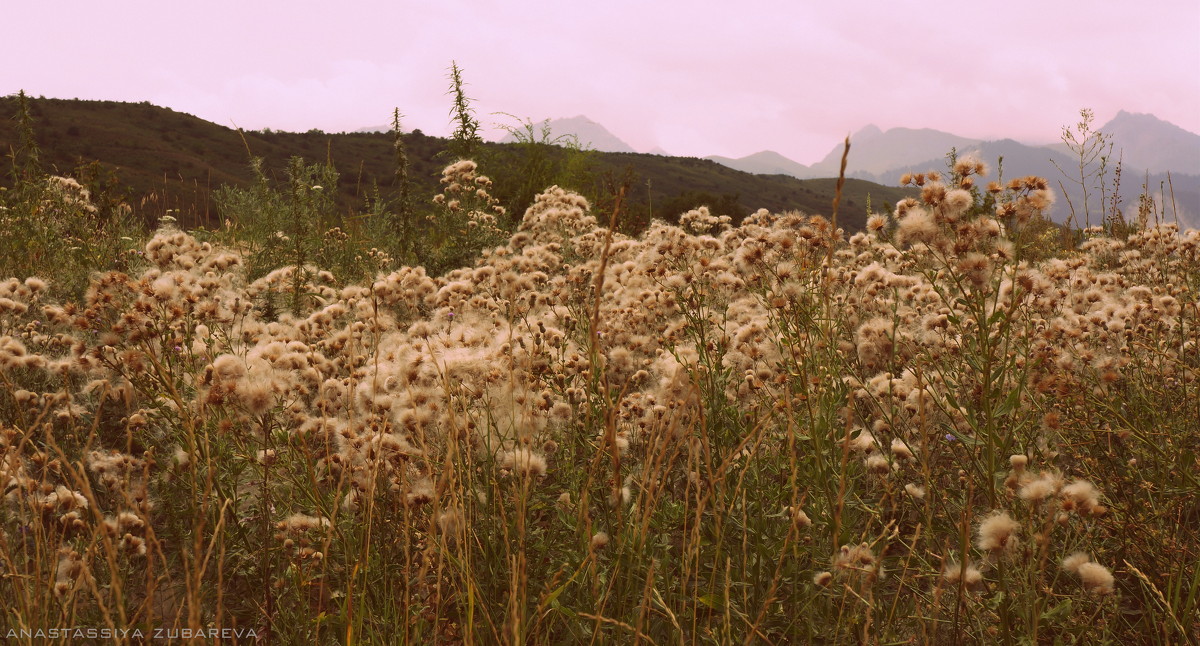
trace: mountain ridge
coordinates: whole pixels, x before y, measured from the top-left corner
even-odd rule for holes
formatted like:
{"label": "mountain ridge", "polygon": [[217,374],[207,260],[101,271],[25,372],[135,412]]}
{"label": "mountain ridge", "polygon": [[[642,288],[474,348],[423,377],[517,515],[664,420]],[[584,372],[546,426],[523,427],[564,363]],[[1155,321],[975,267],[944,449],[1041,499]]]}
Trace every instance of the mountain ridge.
{"label": "mountain ridge", "polygon": [[[1094,213],[1111,211],[1112,205],[1089,202],[1084,209],[1082,192],[1074,185],[1068,172],[1077,156],[1066,144],[1030,145],[1008,138],[989,140],[968,138],[933,129],[894,128],[884,131],[871,123],[853,134],[846,175],[886,185],[894,185],[902,174],[944,169],[947,155],[953,148],[959,156],[975,156],[993,168],[988,180],[996,178],[998,160],[1002,158],[1004,175],[1039,175],[1052,181],[1063,198],[1052,208],[1051,217],[1061,223],[1071,218],[1086,223]],[[1160,210],[1173,211],[1186,226],[1200,226],[1200,136],[1152,115],[1121,110],[1113,119],[1096,129],[1110,137],[1112,158],[1107,161],[1108,182],[1114,181],[1116,164],[1120,161],[1125,185],[1118,187],[1118,202],[1126,211],[1133,207],[1143,186],[1158,200]],[[708,157],[713,160],[747,172],[784,173],[800,178],[835,176],[839,169],[843,145],[839,143],[820,161],[807,167],[771,150],[742,158]],[[772,159],[770,164],[755,164],[755,157]]]}
{"label": "mountain ridge", "polygon": [[[88,175],[111,186],[114,199],[133,206],[135,214],[151,225],[168,212],[184,226],[221,227],[223,219],[212,196],[221,186],[250,186],[256,181],[248,157],[263,158],[263,171],[269,179],[283,179],[289,159],[302,156],[308,163],[327,162],[339,170],[336,205],[344,215],[361,219],[365,204],[377,194],[395,194],[396,159],[391,133],[326,133],[316,129],[306,132],[240,131],[148,103],[31,98],[31,116],[44,170],[55,174]],[[574,152],[552,146],[484,143],[480,161],[501,187],[505,176],[569,154],[581,155],[587,171],[572,189],[586,193],[598,206],[612,186],[626,183],[629,190],[621,210],[622,218],[641,227],[652,217],[668,219],[700,204],[727,209],[726,215],[746,214],[763,207],[776,213],[791,210],[828,215],[836,180],[757,175],[732,169],[708,160],[643,153]],[[413,130],[402,135],[408,159],[414,199],[428,199],[438,191],[441,171],[447,163],[448,140]],[[847,183],[838,222],[851,232],[865,226],[866,204],[885,205],[911,195],[913,191],[856,180]],[[0,119],[0,150],[16,150],[19,140],[16,119]],[[516,218],[523,212],[528,195],[513,189],[505,204]],[[16,115],[16,98],[0,96],[0,114]],[[0,185],[12,179],[4,173]]]}

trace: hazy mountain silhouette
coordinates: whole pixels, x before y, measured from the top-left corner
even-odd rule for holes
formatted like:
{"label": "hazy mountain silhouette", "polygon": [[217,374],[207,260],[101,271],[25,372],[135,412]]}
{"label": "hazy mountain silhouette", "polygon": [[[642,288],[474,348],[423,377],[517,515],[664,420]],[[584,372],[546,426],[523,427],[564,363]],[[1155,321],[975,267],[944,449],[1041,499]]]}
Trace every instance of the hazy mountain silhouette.
{"label": "hazy mountain silhouette", "polygon": [[802,164],[789,159],[774,151],[762,151],[757,153],[736,159],[719,156],[710,156],[706,158],[731,168],[757,174],[773,175],[777,174],[788,175],[799,178],[815,177],[811,173],[809,168]]}
{"label": "hazy mountain silhouette", "polygon": [[[1073,215],[1077,224],[1097,223],[1113,206],[1111,195],[1117,161],[1122,162],[1122,176],[1117,207],[1129,217],[1136,209],[1137,197],[1145,190],[1154,196],[1172,221],[1176,215],[1184,226],[1200,226],[1200,136],[1151,115],[1122,112],[1097,130],[1110,135],[1113,145],[1104,192],[1108,194],[1103,205],[1101,191],[1093,186],[1086,204],[1077,178],[1078,158],[1064,144],[1028,145],[1009,139],[989,141],[967,138],[932,129],[894,128],[884,131],[871,124],[851,135],[851,149],[847,169],[847,176],[894,186],[902,174],[946,169],[946,156],[953,147],[960,156],[973,156],[986,163],[990,170],[984,181],[1026,175],[1039,175],[1050,180],[1060,198],[1051,213],[1053,219],[1064,222]],[[764,174],[788,174],[798,178],[835,177],[839,171],[843,146],[839,142],[822,160],[808,167],[769,150],[738,159],[714,156],[709,159],[742,171]]]}
{"label": "hazy mountain silhouette", "polygon": [[[876,175],[890,171],[897,167],[946,154],[953,147],[963,148],[979,141],[932,129],[893,128],[883,132],[873,125],[865,128],[851,136],[851,151],[847,167],[847,174],[856,177],[864,173]],[[824,159],[810,167],[810,172],[822,177],[835,177],[839,174],[843,145],[839,141]]]}
{"label": "hazy mountain silhouette", "polygon": [[1120,111],[1113,119],[1099,129],[1112,137],[1114,157],[1120,159],[1128,167],[1146,169],[1153,173],[1169,172],[1200,175],[1200,136],[1152,115]]}
{"label": "hazy mountain silhouette", "polygon": [[[584,115],[563,119],[549,119],[532,124],[534,141],[540,141],[545,128],[548,132],[548,137],[551,141],[561,138],[575,138],[583,148],[605,152],[636,152],[633,148],[613,134],[603,126]],[[499,143],[515,143],[519,138],[510,133],[501,139]],[[520,134],[528,136],[524,128],[517,128]]]}

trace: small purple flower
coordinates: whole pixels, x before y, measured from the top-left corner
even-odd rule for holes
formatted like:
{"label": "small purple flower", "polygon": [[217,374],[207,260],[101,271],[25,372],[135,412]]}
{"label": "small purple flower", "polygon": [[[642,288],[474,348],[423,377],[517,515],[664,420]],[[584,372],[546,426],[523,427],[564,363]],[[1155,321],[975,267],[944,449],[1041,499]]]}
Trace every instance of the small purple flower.
{"label": "small purple flower", "polygon": [[948,433],[944,436],[947,441],[952,441],[950,442],[956,441],[956,437],[953,435]]}

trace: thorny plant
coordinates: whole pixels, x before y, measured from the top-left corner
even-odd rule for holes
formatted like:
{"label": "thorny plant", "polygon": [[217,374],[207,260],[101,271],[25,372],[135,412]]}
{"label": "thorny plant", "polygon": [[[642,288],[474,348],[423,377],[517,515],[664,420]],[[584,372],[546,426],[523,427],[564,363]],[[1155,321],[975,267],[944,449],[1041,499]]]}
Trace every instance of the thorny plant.
{"label": "thorny plant", "polygon": [[[737,226],[703,208],[633,239],[602,227],[584,198],[554,186],[540,195],[511,236],[498,232],[487,182],[468,160],[447,167],[440,201],[455,223],[440,243],[449,263],[461,227],[485,251],[473,263],[434,277],[418,266],[383,272],[367,284],[339,286],[323,269],[291,266],[254,277],[243,254],[165,226],[144,246],[145,270],[96,274],[81,301],[51,299],[45,277],[0,281],[0,596],[8,600],[0,629],[112,626],[252,627],[271,643],[1128,643],[1179,643],[1197,639],[1200,584],[1197,494],[1200,233],[1161,225],[1115,239],[1092,230],[1078,250],[1046,261],[1023,258],[1022,230],[1053,198],[1039,177],[976,188],[983,164],[957,158],[952,173],[909,176],[921,194],[848,237],[822,217],[759,211]],[[307,294],[287,308],[266,308],[271,291]]]}

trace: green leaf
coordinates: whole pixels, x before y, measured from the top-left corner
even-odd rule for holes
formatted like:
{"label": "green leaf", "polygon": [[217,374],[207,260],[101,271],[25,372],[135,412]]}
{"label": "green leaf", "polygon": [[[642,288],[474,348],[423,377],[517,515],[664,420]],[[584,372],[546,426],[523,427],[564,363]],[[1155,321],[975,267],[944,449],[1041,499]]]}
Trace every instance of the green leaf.
{"label": "green leaf", "polygon": [[996,410],[995,415],[1001,417],[1010,415],[1016,408],[1019,402],[1021,393],[1020,388],[1014,388],[1005,400]]}
{"label": "green leaf", "polygon": [[1070,614],[1072,609],[1072,600],[1069,598],[1056,606],[1048,609],[1042,613],[1040,617],[1042,621],[1053,622],[1060,620]]}

